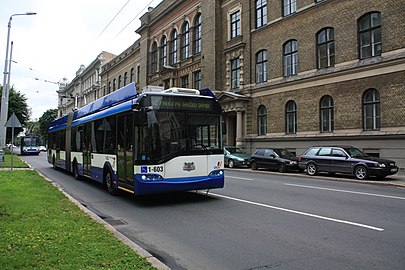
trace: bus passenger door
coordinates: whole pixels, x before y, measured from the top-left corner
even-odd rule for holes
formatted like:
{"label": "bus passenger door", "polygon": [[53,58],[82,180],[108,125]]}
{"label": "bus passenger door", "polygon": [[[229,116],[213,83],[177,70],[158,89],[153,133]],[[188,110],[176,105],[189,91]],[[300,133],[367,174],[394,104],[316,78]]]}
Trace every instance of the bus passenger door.
{"label": "bus passenger door", "polygon": [[83,135],[82,139],[83,153],[83,170],[84,175],[92,177],[91,176],[91,126],[90,124],[86,124],[82,133]]}
{"label": "bus passenger door", "polygon": [[134,128],[133,123],[133,114],[127,114],[118,117],[117,126],[118,133],[117,136],[117,146],[118,172],[118,180],[120,184],[123,184],[127,187],[133,189],[133,180],[134,176],[133,161],[133,149],[134,145],[133,140],[133,133]]}

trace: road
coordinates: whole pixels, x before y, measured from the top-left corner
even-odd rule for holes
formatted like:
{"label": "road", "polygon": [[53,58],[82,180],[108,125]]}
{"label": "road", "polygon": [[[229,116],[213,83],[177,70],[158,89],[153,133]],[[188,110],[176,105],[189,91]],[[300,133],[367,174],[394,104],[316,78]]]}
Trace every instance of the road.
{"label": "road", "polygon": [[129,193],[111,197],[100,185],[87,181],[76,181],[72,176],[61,171],[55,171],[46,162],[45,153],[38,156],[22,157],[36,169],[57,183],[67,192],[112,225],[118,230],[173,269],[261,269],[405,269],[405,192],[404,188],[333,181],[326,181],[322,177],[312,178],[304,177],[299,174],[284,175],[276,173],[253,172],[249,170],[226,170],[226,185],[224,189],[212,191],[208,194],[191,192],[138,198],[134,199]]}

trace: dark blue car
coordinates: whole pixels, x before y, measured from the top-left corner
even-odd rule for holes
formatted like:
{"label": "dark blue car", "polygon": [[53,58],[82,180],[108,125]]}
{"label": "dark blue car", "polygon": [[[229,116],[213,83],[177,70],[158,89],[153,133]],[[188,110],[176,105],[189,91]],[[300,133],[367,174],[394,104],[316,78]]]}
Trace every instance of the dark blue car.
{"label": "dark blue car", "polygon": [[381,179],[387,176],[397,173],[398,169],[394,161],[368,156],[360,150],[351,146],[315,146],[304,151],[302,155],[298,157],[299,166],[301,170],[305,169],[309,175],[314,175],[319,172],[338,173],[354,175],[357,179],[362,180],[368,179],[371,175]]}

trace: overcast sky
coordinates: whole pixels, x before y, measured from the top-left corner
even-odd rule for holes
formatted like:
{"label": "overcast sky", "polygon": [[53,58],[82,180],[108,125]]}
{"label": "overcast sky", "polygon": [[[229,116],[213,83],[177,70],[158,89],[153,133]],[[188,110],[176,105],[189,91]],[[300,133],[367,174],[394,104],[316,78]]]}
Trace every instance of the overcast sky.
{"label": "overcast sky", "polygon": [[[116,0],[112,1],[82,0],[0,0],[0,67],[1,77],[0,84],[3,85],[3,75],[5,60],[8,21],[11,15],[33,11],[38,15],[26,16],[12,16],[10,40],[14,42],[12,57],[13,61],[11,69],[11,84],[28,98],[28,106],[32,109],[31,120],[38,119],[48,109],[57,108],[57,97],[58,83],[64,77],[71,81],[74,77],[81,64],[88,66],[102,50],[118,55],[140,37],[134,32],[140,25],[139,17],[144,14],[149,6],[155,7],[163,0]],[[122,8],[122,10],[117,17],[113,19]]]}

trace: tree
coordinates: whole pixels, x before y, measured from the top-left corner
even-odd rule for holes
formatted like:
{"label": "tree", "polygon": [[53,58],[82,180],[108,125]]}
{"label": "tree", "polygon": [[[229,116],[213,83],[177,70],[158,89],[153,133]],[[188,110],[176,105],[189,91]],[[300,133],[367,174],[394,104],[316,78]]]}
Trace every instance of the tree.
{"label": "tree", "polygon": [[[7,120],[10,118],[14,112],[24,128],[25,127],[29,119],[29,109],[27,103],[27,99],[24,94],[23,94],[16,90],[14,86],[10,89],[9,96],[9,104]],[[6,142],[12,141],[11,140],[11,128],[9,128],[7,133]],[[16,134],[20,133],[23,129],[23,128],[16,128],[15,130],[15,134]],[[3,88],[1,85],[0,88],[0,96],[2,93]],[[0,102],[0,107],[1,105],[1,100]]]}
{"label": "tree", "polygon": [[40,133],[42,138],[46,140],[47,136],[47,131],[50,123],[57,118],[57,109],[49,109],[40,117],[38,121],[39,123],[39,127]]}

